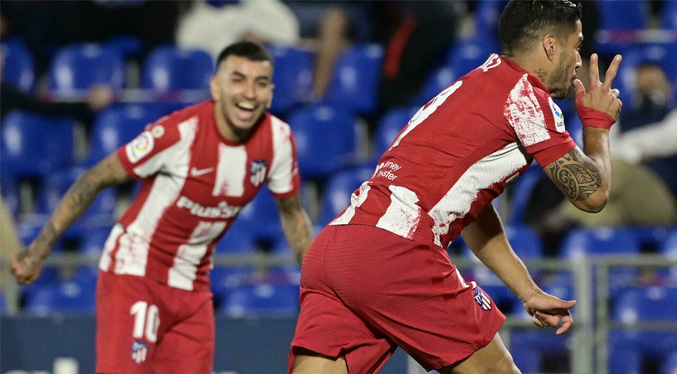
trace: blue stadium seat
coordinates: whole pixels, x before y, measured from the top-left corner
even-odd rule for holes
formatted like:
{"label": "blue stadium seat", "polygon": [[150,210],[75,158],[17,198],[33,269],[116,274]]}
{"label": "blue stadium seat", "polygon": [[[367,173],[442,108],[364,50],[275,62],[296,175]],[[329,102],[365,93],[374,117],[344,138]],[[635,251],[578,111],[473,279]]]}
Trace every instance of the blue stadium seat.
{"label": "blue stadium seat", "polygon": [[676,374],[677,372],[677,351],[675,351],[666,356],[660,367],[660,369],[659,374]]}
{"label": "blue stadium seat", "polygon": [[214,71],[214,63],[211,56],[205,51],[196,49],[188,50],[182,50],[173,45],[163,45],[155,48],[148,56],[142,66],[141,83],[141,88],[163,91],[185,89],[209,89],[209,81]]}
{"label": "blue stadium seat", "polygon": [[643,360],[641,352],[634,347],[629,347],[625,346],[619,347],[612,343],[610,348],[609,357],[608,372],[616,374],[642,374],[643,370],[642,366]]}
{"label": "blue stadium seat", "polygon": [[643,331],[632,328],[638,322],[665,321],[677,322],[677,308],[675,308],[675,300],[677,300],[677,287],[629,287],[622,290],[612,310],[612,319],[623,324],[625,328],[610,331],[610,339],[615,345],[625,347],[633,347],[640,350],[644,358],[658,359],[672,353],[677,345],[677,335],[669,331]]}
{"label": "blue stadium seat", "polygon": [[321,211],[320,218],[318,223],[322,225],[326,225],[350,205],[351,195],[362,183],[370,179],[374,172],[374,168],[365,167],[360,168],[349,169],[336,174],[330,178],[323,192],[322,197]]}
{"label": "blue stadium seat", "polygon": [[74,157],[74,128],[72,120],[66,119],[54,119],[35,114],[19,111],[11,111],[4,119],[2,129],[2,138],[0,143],[1,159],[3,177],[12,176],[42,177],[52,172],[70,166]]}
{"label": "blue stadium seat", "polygon": [[[668,234],[665,240],[662,244],[659,249],[659,253],[669,259],[673,260],[677,259],[677,229]],[[670,284],[677,285],[677,267],[671,267],[669,271],[668,279]]]}
{"label": "blue stadium seat", "polygon": [[64,47],[57,52],[50,65],[48,75],[48,89],[59,96],[68,96],[76,93],[80,90],[86,90],[96,84],[105,84],[114,89],[122,89],[125,81],[125,65],[121,54],[116,50],[92,43],[85,44],[75,44]]}
{"label": "blue stadium seat", "polygon": [[355,163],[357,155],[357,140],[358,118],[350,111],[326,105],[318,105],[301,109],[291,114],[287,120],[294,132],[297,148],[300,173],[305,177],[324,177],[332,174],[345,167]]}
{"label": "blue stadium seat", "polygon": [[126,34],[122,35],[119,35],[112,38],[104,44],[105,46],[118,51],[125,61],[135,57],[139,56],[143,49],[143,45],[140,39],[133,35]]}
{"label": "blue stadium seat", "polygon": [[467,39],[458,41],[449,50],[447,54],[445,63],[426,79],[421,90],[415,97],[412,103],[415,106],[421,106],[425,104],[449,86],[455,81],[481,65],[485,62],[491,53],[500,53],[500,46],[483,39]]}
{"label": "blue stadium seat", "polygon": [[344,52],[337,62],[334,71],[333,78],[323,103],[346,107],[361,114],[369,114],[375,112],[378,102],[378,89],[384,50],[383,46],[376,44],[364,44],[354,46]]}
{"label": "blue stadium seat", "polygon": [[100,226],[89,229],[88,234],[83,237],[79,247],[79,253],[83,255],[95,257],[99,257],[103,251],[106,242],[108,238],[111,231],[112,227]]}
{"label": "blue stadium seat", "polygon": [[92,126],[88,154],[82,164],[84,167],[91,167],[119,148],[133,139],[144,130],[145,126],[158,120],[163,114],[159,107],[151,105],[129,104],[127,105],[111,107],[99,115],[97,119]]}
{"label": "blue stadium seat", "polygon": [[95,284],[82,284],[74,280],[69,280],[40,288],[29,300],[25,308],[26,312],[37,315],[45,315],[53,313],[73,314],[78,313],[90,314],[95,312]]}
{"label": "blue stadium seat", "polygon": [[662,29],[670,29],[674,30],[677,29],[677,1],[671,0],[673,1],[666,1],[662,2],[661,18],[660,25]]}
{"label": "blue stadium seat", "polygon": [[385,113],[383,115],[379,120],[377,125],[375,137],[372,154],[376,162],[393,143],[397,136],[404,128],[419,108],[418,107],[406,108],[402,107],[392,109]]}
{"label": "blue stadium seat", "polygon": [[519,346],[514,347],[510,346],[510,352],[513,357],[514,362],[522,374],[535,374],[542,373],[543,362],[544,358],[542,353],[538,351],[535,347]]}
{"label": "blue stadium seat", "polygon": [[545,176],[544,174],[538,165],[534,164],[525,171],[526,172],[508,186],[509,196],[509,204],[510,208],[508,222],[513,225],[525,224],[524,217],[532,195],[536,186]]}
{"label": "blue stadium seat", "polygon": [[[255,253],[256,249],[256,244],[251,232],[248,230],[241,227],[233,227],[227,231],[223,238],[216,244],[216,254],[241,255],[250,255]],[[248,224],[254,224],[254,222],[248,222]]]}
{"label": "blue stadium seat", "polygon": [[278,115],[284,114],[309,98],[311,90],[312,78],[312,52],[294,47],[272,46],[268,49],[273,56],[275,61],[273,80],[275,87],[275,96],[270,109],[271,112]]}
{"label": "blue stadium seat", "polygon": [[474,13],[475,19],[475,33],[478,37],[495,39],[498,34],[498,24],[499,18],[508,1],[506,0],[482,0],[478,2]]}
{"label": "blue stadium seat", "polygon": [[24,92],[28,93],[34,90],[35,82],[35,66],[34,59],[28,47],[24,44],[22,40],[14,38],[0,43],[0,54],[3,58],[1,71],[3,83],[4,81]]}
{"label": "blue stadium seat", "polygon": [[598,9],[601,23],[600,30],[642,30],[647,28],[649,19],[649,2],[642,0],[607,0],[603,1],[599,1],[595,3]]}
{"label": "blue stadium seat", "polygon": [[251,316],[293,316],[298,314],[299,310],[299,286],[295,284],[260,283],[260,284],[238,287],[231,292],[221,310],[231,317],[237,318]]}
{"label": "blue stadium seat", "polygon": [[[279,215],[274,197],[267,188],[263,188],[256,196],[253,200],[249,202],[239,214],[229,231],[240,232],[250,237],[253,242],[262,241],[269,241],[273,240],[277,237],[283,235],[280,223]],[[229,233],[225,238],[227,242]],[[226,246],[226,243],[221,244]],[[244,245],[246,243],[240,242]]]}

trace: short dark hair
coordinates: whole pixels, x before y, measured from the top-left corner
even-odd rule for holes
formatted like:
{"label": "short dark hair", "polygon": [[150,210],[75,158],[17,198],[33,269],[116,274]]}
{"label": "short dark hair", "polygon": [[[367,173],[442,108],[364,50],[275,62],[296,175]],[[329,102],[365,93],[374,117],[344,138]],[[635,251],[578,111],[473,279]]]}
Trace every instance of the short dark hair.
{"label": "short dark hair", "polygon": [[217,71],[223,61],[227,59],[228,56],[233,55],[246,58],[251,61],[268,61],[271,63],[271,67],[274,67],[274,60],[272,56],[264,46],[258,43],[250,41],[238,41],[224,48],[218,56],[215,66],[215,71]]}
{"label": "short dark hair", "polygon": [[575,29],[576,21],[581,19],[582,7],[580,1],[560,0],[510,0],[500,17],[498,30],[502,52],[522,52],[530,49],[535,41],[545,33],[553,33],[562,43]]}

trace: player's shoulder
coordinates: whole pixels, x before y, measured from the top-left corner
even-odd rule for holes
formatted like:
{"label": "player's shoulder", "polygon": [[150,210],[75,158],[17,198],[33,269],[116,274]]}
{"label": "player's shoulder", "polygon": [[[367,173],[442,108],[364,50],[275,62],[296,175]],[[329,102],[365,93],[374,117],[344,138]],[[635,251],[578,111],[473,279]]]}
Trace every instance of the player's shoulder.
{"label": "player's shoulder", "polygon": [[288,123],[281,119],[267,112],[264,115],[264,123],[269,126],[272,133],[275,138],[277,134],[287,136],[292,132],[291,127]]}
{"label": "player's shoulder", "polygon": [[191,105],[173,112],[162,117],[148,127],[150,128],[159,126],[163,127],[165,131],[172,132],[178,132],[180,126],[188,121],[193,121],[198,122],[199,119],[211,116],[213,116],[213,102],[209,100],[197,104]]}

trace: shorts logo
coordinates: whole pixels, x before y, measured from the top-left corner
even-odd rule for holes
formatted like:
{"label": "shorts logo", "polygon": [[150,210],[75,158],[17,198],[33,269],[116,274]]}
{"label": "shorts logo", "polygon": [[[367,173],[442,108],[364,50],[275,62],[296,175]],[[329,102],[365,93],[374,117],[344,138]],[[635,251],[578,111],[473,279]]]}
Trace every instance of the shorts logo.
{"label": "shorts logo", "polygon": [[131,354],[131,358],[138,364],[143,363],[146,359],[148,348],[148,343],[138,340],[134,340],[132,345]]}
{"label": "shorts logo", "polygon": [[128,158],[131,163],[135,163],[151,152],[154,146],[154,139],[150,132],[145,131],[136,138],[129,143],[127,145],[125,149]]}
{"label": "shorts logo", "polygon": [[253,160],[250,166],[250,181],[256,188],[264,181],[267,167],[269,162],[266,160]]}
{"label": "shorts logo", "polygon": [[491,302],[491,300],[482,289],[478,286],[474,289],[474,299],[483,310],[487,311],[492,309]]}
{"label": "shorts logo", "polygon": [[558,132],[563,133],[565,130],[565,125],[564,116],[562,112],[562,111],[557,104],[556,105],[552,99],[553,98],[549,98],[550,107],[552,112],[555,123],[556,129]]}

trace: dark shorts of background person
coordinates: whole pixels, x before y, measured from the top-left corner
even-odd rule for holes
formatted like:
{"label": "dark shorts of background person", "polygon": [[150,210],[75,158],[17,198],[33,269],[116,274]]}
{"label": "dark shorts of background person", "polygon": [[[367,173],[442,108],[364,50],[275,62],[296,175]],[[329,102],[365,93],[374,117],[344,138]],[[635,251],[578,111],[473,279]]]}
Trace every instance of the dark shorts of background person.
{"label": "dark shorts of background person", "polygon": [[344,357],[351,373],[370,373],[379,370],[399,345],[427,370],[440,369],[466,358],[489,343],[495,336],[505,319],[488,295],[473,284],[465,284],[444,250],[432,244],[412,241],[376,227],[357,225],[327,226],[318,236],[304,259],[301,282],[301,310],[291,351],[289,372],[296,355],[303,354],[303,349],[331,357]]}

